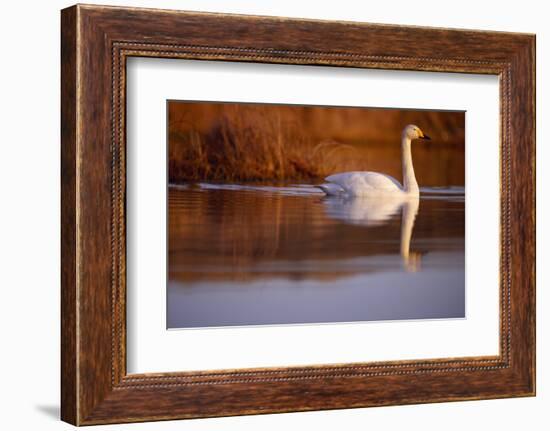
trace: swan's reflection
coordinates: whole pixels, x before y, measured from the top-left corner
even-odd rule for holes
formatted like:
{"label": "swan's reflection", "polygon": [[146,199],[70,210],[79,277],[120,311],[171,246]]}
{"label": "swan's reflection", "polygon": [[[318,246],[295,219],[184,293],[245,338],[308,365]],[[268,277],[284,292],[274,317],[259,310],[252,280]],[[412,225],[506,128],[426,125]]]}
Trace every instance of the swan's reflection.
{"label": "swan's reflection", "polygon": [[410,250],[410,244],[415,221],[419,206],[419,196],[405,198],[397,197],[351,197],[331,196],[323,199],[327,216],[349,224],[372,227],[386,224],[401,211],[401,225],[400,252],[403,265],[407,271],[416,272],[420,269],[421,259],[421,254]]}

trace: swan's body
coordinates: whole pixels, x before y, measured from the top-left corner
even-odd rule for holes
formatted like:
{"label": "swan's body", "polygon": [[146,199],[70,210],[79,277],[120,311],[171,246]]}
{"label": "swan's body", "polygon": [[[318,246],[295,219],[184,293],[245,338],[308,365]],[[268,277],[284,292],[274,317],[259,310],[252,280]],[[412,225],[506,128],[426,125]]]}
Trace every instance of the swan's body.
{"label": "swan's body", "polygon": [[388,175],[375,172],[365,171],[355,171],[353,172],[348,172],[331,175],[325,178],[328,183],[319,186],[327,195],[335,195],[364,196],[366,197],[378,195],[397,194],[403,194],[403,189],[400,183],[394,178]]}
{"label": "swan's body", "polygon": [[361,171],[347,172],[331,175],[325,178],[326,183],[318,186],[328,195],[342,195],[354,197],[384,196],[389,195],[402,197],[419,196],[419,189],[415,175],[412,161],[411,146],[412,140],[417,139],[431,139],[415,125],[407,125],[402,132],[401,147],[403,177],[403,186],[394,178],[388,175],[380,173],[367,171]]}

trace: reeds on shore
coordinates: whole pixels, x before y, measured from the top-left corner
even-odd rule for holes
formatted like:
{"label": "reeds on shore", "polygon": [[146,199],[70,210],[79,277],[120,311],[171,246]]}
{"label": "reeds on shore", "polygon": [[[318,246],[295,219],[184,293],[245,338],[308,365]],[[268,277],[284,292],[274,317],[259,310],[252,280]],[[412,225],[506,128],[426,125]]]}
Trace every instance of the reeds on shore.
{"label": "reeds on shore", "polygon": [[223,114],[207,134],[194,130],[170,130],[169,139],[169,176],[171,182],[204,181],[225,181],[230,182],[272,180],[278,181],[293,180],[309,180],[325,176],[338,167],[343,158],[349,157],[348,153],[354,151],[351,146],[331,140],[317,141],[300,131],[298,125],[290,121],[281,119],[281,115],[269,116],[260,109],[245,114],[237,105]]}
{"label": "reeds on shore", "polygon": [[218,182],[237,182],[260,181],[281,182],[294,181],[299,182],[318,181],[335,172],[358,170],[375,170],[401,179],[400,136],[403,126],[410,123],[418,124],[434,139],[413,149],[417,178],[422,184],[439,186],[464,184],[464,112],[422,111],[394,109],[331,107],[209,102],[182,102],[174,101],[169,103],[168,133],[169,139],[169,182],[176,183],[207,181]]}

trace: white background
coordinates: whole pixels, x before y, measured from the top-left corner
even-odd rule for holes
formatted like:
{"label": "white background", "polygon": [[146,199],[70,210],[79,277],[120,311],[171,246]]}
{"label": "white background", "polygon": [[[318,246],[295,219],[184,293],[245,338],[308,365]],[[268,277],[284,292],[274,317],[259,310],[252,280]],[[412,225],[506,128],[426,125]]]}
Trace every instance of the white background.
{"label": "white background", "polygon": [[[499,310],[499,226],[495,222],[499,217],[499,84],[497,76],[397,71],[387,71],[264,64],[249,64],[142,58],[129,60],[127,81],[128,125],[127,164],[128,186],[127,211],[128,369],[130,373],[341,363],[470,356],[498,355]],[[166,200],[166,99],[213,100],[325,105],[391,107],[460,110],[466,111],[466,318],[389,322],[358,322],[346,324],[290,325],[174,330],[166,331]],[[206,87],[196,82],[209,82]]]}
{"label": "white background", "polygon": [[[0,173],[2,204],[0,208],[0,285],[7,296],[0,303],[2,336],[0,393],[2,409],[0,424],[4,429],[71,429],[57,420],[59,405],[59,90],[59,9],[71,3],[52,0],[47,2],[4,2],[0,16],[2,62],[0,70],[1,135]],[[550,126],[540,119],[537,126],[538,154],[538,294],[538,396],[534,398],[500,400],[243,417],[99,427],[95,429],[200,430],[307,428],[326,429],[351,429],[466,430],[484,427],[501,430],[546,429],[550,421],[549,324],[550,299],[544,288],[549,274],[542,264],[550,258],[548,251],[550,231],[542,220],[550,218],[549,194],[542,192],[550,186],[550,172],[541,168],[550,161],[548,146],[541,144],[549,140]],[[449,27],[537,32],[537,118],[542,119],[550,117],[548,53],[550,49],[550,31],[545,3],[540,1],[486,2],[463,0],[459,2],[422,1],[364,2],[341,0],[337,2],[317,2],[273,0],[257,1],[215,0],[185,1],[111,1],[104,4],[113,4],[227,12]]]}

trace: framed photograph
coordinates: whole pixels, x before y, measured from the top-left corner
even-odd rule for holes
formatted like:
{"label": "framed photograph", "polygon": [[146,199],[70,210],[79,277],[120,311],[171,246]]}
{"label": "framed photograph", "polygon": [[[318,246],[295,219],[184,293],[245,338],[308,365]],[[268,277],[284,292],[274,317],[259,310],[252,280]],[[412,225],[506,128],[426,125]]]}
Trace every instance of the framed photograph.
{"label": "framed photograph", "polygon": [[81,5],[62,10],[61,44],[62,54],[62,346],[61,419],[76,425],[83,425],[528,396],[535,395],[535,35],[523,34]]}

